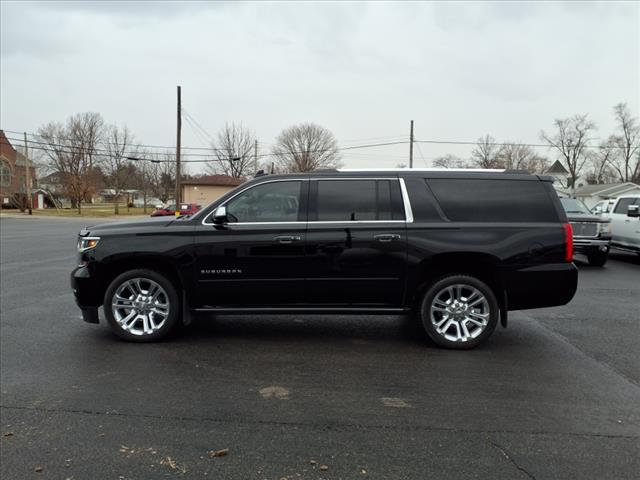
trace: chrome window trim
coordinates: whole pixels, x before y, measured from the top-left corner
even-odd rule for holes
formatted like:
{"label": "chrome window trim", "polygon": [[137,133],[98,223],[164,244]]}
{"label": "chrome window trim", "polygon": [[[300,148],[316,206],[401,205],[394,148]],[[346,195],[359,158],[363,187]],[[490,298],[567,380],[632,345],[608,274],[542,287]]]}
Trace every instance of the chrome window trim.
{"label": "chrome window trim", "polygon": [[348,220],[336,221],[310,221],[256,222],[234,222],[226,225],[242,226],[261,225],[296,225],[319,224],[333,225],[337,224],[341,225],[360,224],[386,224],[390,223],[395,224],[413,223],[414,220],[409,198],[404,179],[396,177],[342,177],[340,178],[322,177],[317,178],[291,179],[277,179],[269,180],[251,185],[243,189],[228,199],[222,204],[218,206],[204,218],[201,225],[217,225],[212,222],[207,222],[207,219],[211,217],[220,206],[224,206],[229,202],[242,193],[252,188],[270,183],[280,182],[303,181],[344,180],[381,180],[398,181],[400,186],[405,215],[405,220],[356,220],[352,221]]}
{"label": "chrome window trim", "polygon": [[406,186],[403,178],[399,178],[400,185],[401,191],[405,212],[405,223],[413,223],[414,219],[411,206],[410,200]]}
{"label": "chrome window trim", "polygon": [[225,224],[235,226],[256,225],[291,225],[324,224],[338,224],[342,225],[359,224],[386,224],[390,223],[399,224],[404,224],[406,220],[357,220],[353,221],[346,220],[342,221],[315,221],[275,222],[236,222]]}
{"label": "chrome window trim", "polygon": [[481,173],[485,172],[490,173],[504,173],[506,169],[494,169],[472,168],[453,168],[435,167],[433,168],[404,168],[400,169],[396,168],[383,168],[345,169],[340,168],[336,170],[339,172],[351,173],[366,172],[393,172],[397,173],[414,172],[458,172]]}

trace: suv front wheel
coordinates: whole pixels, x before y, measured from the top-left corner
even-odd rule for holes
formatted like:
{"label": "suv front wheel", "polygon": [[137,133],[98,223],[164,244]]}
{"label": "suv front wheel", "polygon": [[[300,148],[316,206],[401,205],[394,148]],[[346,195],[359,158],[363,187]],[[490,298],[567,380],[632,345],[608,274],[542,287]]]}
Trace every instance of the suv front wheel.
{"label": "suv front wheel", "polygon": [[587,257],[588,261],[591,266],[598,266],[600,267],[605,265],[607,261],[608,256],[606,252],[605,253],[601,252],[597,252],[595,253],[591,253],[587,255]]}
{"label": "suv front wheel", "polygon": [[168,334],[177,323],[180,310],[179,297],[173,283],[163,275],[155,271],[143,269],[138,269],[125,272],[115,278],[109,286],[105,294],[104,303],[104,312],[110,326],[116,335],[126,340],[140,342],[149,342],[158,340]]}
{"label": "suv front wheel", "polygon": [[420,313],[423,326],[428,336],[437,344],[444,347],[455,349],[470,349],[482,343],[494,332],[499,316],[499,307],[495,296],[490,287],[480,280],[474,277],[466,275],[451,275],[440,279],[431,285],[425,293],[420,306]]}

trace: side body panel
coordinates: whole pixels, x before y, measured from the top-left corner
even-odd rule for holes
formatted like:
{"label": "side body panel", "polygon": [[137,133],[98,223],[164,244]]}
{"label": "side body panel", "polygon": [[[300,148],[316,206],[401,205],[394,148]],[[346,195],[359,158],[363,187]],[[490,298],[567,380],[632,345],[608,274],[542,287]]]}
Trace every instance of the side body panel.
{"label": "side body panel", "polygon": [[[640,252],[640,218],[627,216],[627,209],[628,205],[640,205],[640,197],[619,197],[610,212],[605,216],[611,219],[612,233],[612,246],[619,247]],[[621,202],[623,202],[622,208],[618,208]]]}
{"label": "side body panel", "polygon": [[[194,272],[196,293],[194,307],[271,305],[275,306],[304,303],[304,279],[305,271],[302,267],[304,261],[305,229],[304,221],[293,225],[235,225],[231,224],[221,227],[215,227],[211,225],[197,225],[195,231],[195,247],[196,267]],[[289,243],[279,243],[283,237],[296,238]]]}
{"label": "side body panel", "polygon": [[[405,179],[415,218],[407,227],[408,249],[408,279],[406,304],[415,304],[420,285],[427,278],[431,279],[442,271],[475,272],[491,280],[495,287],[506,292],[505,307],[510,310],[544,307],[565,304],[571,300],[577,288],[577,269],[572,263],[564,262],[565,248],[565,236],[563,225],[566,218],[559,202],[551,197],[559,221],[547,223],[502,222],[496,223],[474,222],[453,222],[447,218],[429,188],[425,187],[425,178],[407,173]],[[526,176],[527,181],[539,181],[536,177]],[[543,186],[553,195],[551,184]],[[474,174],[469,174],[468,178],[474,178]]]}
{"label": "side body panel", "polygon": [[72,286],[75,290],[77,303],[86,306],[98,306],[102,304],[104,293],[114,275],[118,272],[133,268],[160,268],[176,276],[189,299],[194,291],[193,272],[195,261],[193,245],[194,241],[194,228],[191,223],[178,220],[150,219],[140,223],[138,227],[131,224],[104,224],[91,229],[91,234],[101,237],[98,248],[79,255],[79,263],[88,265],[76,268],[72,274]]}

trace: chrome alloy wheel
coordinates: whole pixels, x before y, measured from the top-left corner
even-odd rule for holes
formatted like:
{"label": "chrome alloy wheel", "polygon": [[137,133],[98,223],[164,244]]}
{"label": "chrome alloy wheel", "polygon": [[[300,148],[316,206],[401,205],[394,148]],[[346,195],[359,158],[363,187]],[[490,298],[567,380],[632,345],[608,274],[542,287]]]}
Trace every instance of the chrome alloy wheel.
{"label": "chrome alloy wheel", "polygon": [[170,308],[169,298],[165,290],[155,281],[145,278],[134,278],[126,281],[119,286],[112,299],[112,310],[113,316],[120,327],[131,334],[139,336],[152,334],[163,326],[169,316]]}
{"label": "chrome alloy wheel", "polygon": [[444,338],[453,342],[464,342],[477,337],[483,332],[489,323],[490,309],[488,301],[480,290],[470,285],[462,284],[456,284],[445,287],[434,296],[430,306],[430,320],[436,332]]}

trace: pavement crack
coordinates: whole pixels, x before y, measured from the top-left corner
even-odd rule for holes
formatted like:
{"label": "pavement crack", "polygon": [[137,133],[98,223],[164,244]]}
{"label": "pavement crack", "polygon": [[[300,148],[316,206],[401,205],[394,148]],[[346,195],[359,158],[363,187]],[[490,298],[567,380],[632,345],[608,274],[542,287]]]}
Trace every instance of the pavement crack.
{"label": "pavement crack", "polygon": [[513,457],[505,448],[498,444],[494,442],[489,440],[490,444],[501,452],[504,457],[516,468],[523,473],[529,478],[533,480],[536,480],[536,477],[518,464]]}
{"label": "pavement crack", "polygon": [[492,434],[552,435],[585,438],[630,439],[636,440],[640,437],[636,435],[622,435],[570,432],[536,431],[502,430],[494,430],[478,428],[453,428],[425,425],[398,425],[368,424],[349,422],[321,422],[289,421],[262,419],[248,419],[244,417],[227,415],[223,417],[166,415],[133,413],[125,413],[114,410],[110,411],[101,411],[86,409],[49,408],[30,406],[8,405],[0,405],[0,409],[49,413],[129,418],[200,422],[207,422],[223,424],[237,423],[247,425],[262,425],[285,426],[330,429],[360,429],[383,430],[428,431],[435,431],[457,433]]}

